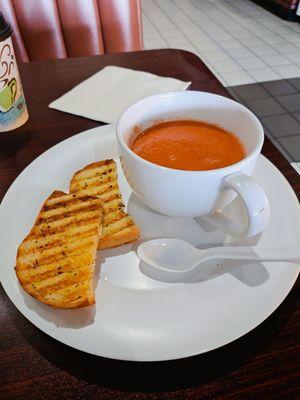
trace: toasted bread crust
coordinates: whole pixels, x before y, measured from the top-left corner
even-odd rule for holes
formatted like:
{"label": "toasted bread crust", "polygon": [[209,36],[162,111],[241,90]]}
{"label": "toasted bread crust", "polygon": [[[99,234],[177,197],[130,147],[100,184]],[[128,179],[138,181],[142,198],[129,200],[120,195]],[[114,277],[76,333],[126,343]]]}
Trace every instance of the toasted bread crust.
{"label": "toasted bread crust", "polygon": [[138,239],[140,233],[139,228],[135,225],[133,225],[121,231],[111,235],[104,237],[100,240],[99,241],[98,245],[98,249],[107,249],[119,246],[128,243],[130,243]]}
{"label": "toasted bread crust", "polygon": [[117,171],[116,164],[114,160],[109,159],[92,163],[75,173],[70,184],[70,193],[80,193],[99,197],[103,203],[103,234],[99,242],[98,249],[105,249],[118,246],[127,243],[135,241],[139,236],[139,229],[132,219],[124,210],[124,206],[118,184],[117,177]]}
{"label": "toasted bread crust", "polygon": [[56,190],[44,203],[30,232],[18,248],[15,270],[20,283],[24,290],[39,301],[52,306],[62,308],[76,308],[94,304],[95,300],[92,284],[97,247],[102,231],[102,202],[98,198],[77,194],[68,195]]}

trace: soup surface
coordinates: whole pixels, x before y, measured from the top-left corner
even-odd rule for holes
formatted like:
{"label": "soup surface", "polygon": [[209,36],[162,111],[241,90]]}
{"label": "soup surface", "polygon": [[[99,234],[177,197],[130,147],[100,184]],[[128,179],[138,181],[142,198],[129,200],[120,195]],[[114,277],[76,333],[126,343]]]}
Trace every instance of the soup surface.
{"label": "soup surface", "polygon": [[159,123],[148,128],[139,134],[134,141],[132,146],[132,150],[141,157],[153,163],[169,168],[187,170],[207,170],[225,167],[233,164],[243,159],[246,154],[244,147],[237,136],[217,126],[203,122],[188,120],[178,120]]}

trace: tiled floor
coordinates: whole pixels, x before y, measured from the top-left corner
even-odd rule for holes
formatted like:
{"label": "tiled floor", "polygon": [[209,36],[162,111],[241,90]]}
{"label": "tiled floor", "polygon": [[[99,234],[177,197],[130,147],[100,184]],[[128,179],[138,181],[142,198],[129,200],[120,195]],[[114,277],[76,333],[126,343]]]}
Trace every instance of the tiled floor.
{"label": "tiled floor", "polygon": [[300,23],[287,22],[272,14],[248,0],[142,0],[145,49],[168,47],[185,49],[195,53],[204,61],[225,86],[243,85],[251,83],[300,77]]}
{"label": "tiled floor", "polygon": [[300,103],[299,99],[300,95],[300,78],[293,78],[288,80],[271,81],[232,87],[228,88],[230,92],[238,101],[246,106],[250,109],[258,116],[264,127],[265,133],[280,150],[283,154],[293,165],[300,173]]}
{"label": "tiled floor", "polygon": [[248,0],[142,0],[144,32],[144,43],[146,49],[170,47],[191,51],[201,58],[224,85],[228,87],[234,97],[253,111],[260,119],[267,135],[300,174],[300,24],[284,21]]}

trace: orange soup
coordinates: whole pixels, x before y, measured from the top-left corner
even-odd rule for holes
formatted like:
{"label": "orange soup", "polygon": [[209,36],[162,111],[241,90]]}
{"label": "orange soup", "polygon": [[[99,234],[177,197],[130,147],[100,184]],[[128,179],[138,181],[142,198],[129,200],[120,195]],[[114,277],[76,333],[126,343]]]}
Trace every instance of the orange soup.
{"label": "orange soup", "polygon": [[225,167],[236,163],[244,158],[246,153],[243,145],[235,135],[217,126],[205,122],[185,120],[177,120],[175,121],[163,122],[154,125],[140,133],[133,142],[132,149],[139,156],[153,163],[169,168],[187,170],[210,170]]}

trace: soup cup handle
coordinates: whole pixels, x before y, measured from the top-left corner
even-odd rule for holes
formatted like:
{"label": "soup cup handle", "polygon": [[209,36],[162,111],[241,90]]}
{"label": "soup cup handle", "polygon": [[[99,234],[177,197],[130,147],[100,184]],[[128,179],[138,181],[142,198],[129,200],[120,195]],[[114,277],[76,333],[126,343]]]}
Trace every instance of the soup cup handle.
{"label": "soup cup handle", "polygon": [[268,222],[270,214],[270,209],[267,197],[264,191],[258,183],[254,179],[247,175],[242,173],[238,173],[227,176],[224,180],[226,189],[233,189],[241,199],[247,212],[248,220],[248,224],[243,224],[235,220],[224,212],[220,210],[210,215],[204,217],[204,219],[231,235],[237,237],[251,237],[263,231]]}

